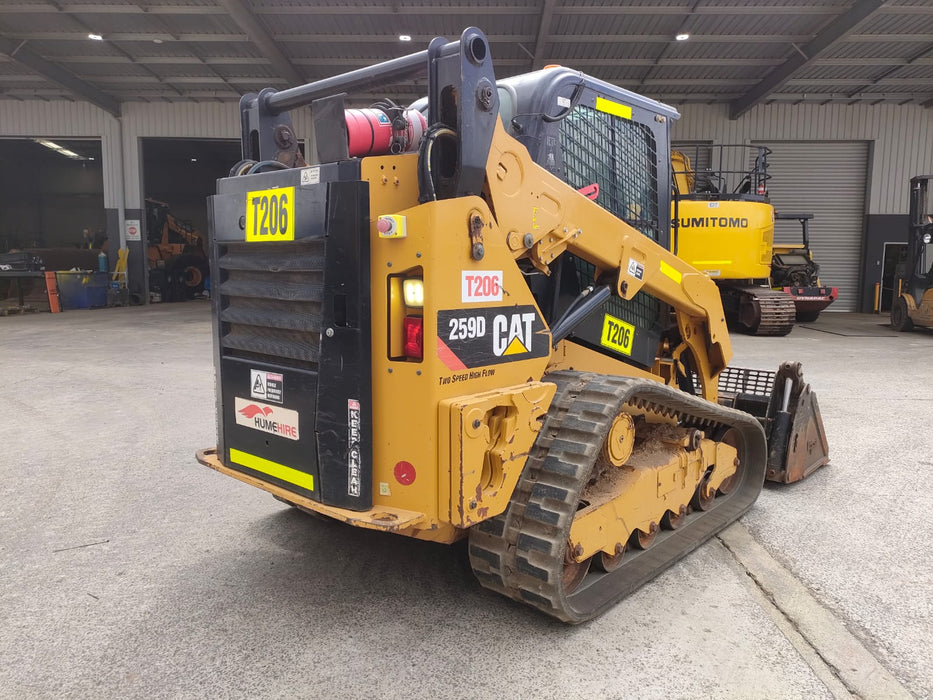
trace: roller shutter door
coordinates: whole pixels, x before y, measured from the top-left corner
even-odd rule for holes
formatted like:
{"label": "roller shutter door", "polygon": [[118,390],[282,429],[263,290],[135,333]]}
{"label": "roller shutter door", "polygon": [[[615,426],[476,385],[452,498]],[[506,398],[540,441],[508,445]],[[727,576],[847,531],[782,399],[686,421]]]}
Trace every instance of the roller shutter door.
{"label": "roller shutter door", "polygon": [[[810,239],[814,257],[820,266],[820,277],[824,285],[839,287],[839,297],[828,311],[856,311],[858,307],[860,264],[863,239],[868,153],[868,142],[825,142],[765,142],[774,151],[769,157],[769,190],[770,200],[778,212],[795,213],[811,213],[815,216],[810,223]],[[795,221],[775,223],[775,242],[797,243],[801,241],[799,224]]]}

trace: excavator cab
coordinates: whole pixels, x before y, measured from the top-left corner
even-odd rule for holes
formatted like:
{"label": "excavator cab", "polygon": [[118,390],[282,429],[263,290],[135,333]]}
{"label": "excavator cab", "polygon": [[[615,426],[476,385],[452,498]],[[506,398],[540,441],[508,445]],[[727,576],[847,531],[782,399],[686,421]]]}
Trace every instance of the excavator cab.
{"label": "excavator cab", "polygon": [[933,328],[933,252],[933,217],[930,213],[929,185],[933,175],[922,175],[911,178],[907,249],[903,272],[896,280],[897,295],[891,307],[891,327],[898,331],[911,331],[914,325]]}

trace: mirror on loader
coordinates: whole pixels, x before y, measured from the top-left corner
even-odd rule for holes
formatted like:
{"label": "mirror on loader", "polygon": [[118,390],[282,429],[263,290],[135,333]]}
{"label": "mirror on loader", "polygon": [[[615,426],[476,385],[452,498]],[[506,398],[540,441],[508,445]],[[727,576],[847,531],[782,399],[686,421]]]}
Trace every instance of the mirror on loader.
{"label": "mirror on loader", "polygon": [[[446,543],[468,538],[471,565],[480,584],[572,624],[592,618],[709,539],[752,506],[766,478],[793,482],[828,460],[818,407],[796,364],[767,373],[730,367],[731,346],[717,289],[710,279],[670,252],[670,124],[679,115],[669,107],[567,68],[554,68],[496,82],[487,40],[480,30],[469,27],[458,40],[434,39],[427,50],[300,87],[248,95],[241,102],[243,157],[210,200],[218,445],[197,455],[200,462],[299,508],[358,527]],[[361,115],[348,110],[354,90],[380,88],[424,73],[429,78],[425,113],[381,99]],[[312,104],[318,162],[309,165],[301,159],[287,110]],[[357,149],[353,124],[362,117],[385,128],[376,145]]]}

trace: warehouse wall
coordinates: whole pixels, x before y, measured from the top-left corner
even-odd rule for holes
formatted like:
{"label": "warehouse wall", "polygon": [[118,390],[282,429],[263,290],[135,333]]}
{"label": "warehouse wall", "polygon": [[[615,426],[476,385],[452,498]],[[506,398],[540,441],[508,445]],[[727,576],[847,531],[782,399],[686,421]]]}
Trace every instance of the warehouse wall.
{"label": "warehouse wall", "polygon": [[[871,141],[867,214],[891,214],[906,213],[908,204],[907,182],[912,175],[933,172],[933,110],[913,105],[805,105],[775,104],[758,106],[735,121],[728,120],[728,105],[676,105],[683,117],[673,126],[674,140],[703,140],[715,143],[740,143],[778,141],[817,141],[822,140]],[[827,196],[831,196],[831,183],[827,183]]]}
{"label": "warehouse wall", "polygon": [[[238,107],[234,102],[189,104],[128,102],[122,105],[122,115],[120,120],[88,103],[60,101],[50,102],[1,100],[0,105],[0,136],[53,137],[97,137],[101,138],[104,179],[104,206],[137,209],[142,207],[140,137],[239,138],[240,132]],[[298,138],[310,141],[312,130],[309,110],[298,110],[292,116]]]}
{"label": "warehouse wall", "polygon": [[[674,126],[674,139],[737,143],[773,140],[873,140],[867,213],[878,214],[905,213],[907,205],[906,182],[911,175],[933,170],[933,110],[911,105],[800,105],[778,104],[758,106],[736,121],[729,121],[727,105],[676,105],[683,116]],[[141,207],[139,180],[139,138],[146,136],[222,138],[239,138],[238,110],[234,102],[185,104],[125,102],[121,121],[85,102],[4,101],[0,102],[0,136],[85,136],[102,138],[105,206],[111,207],[125,185],[127,207]],[[310,110],[299,110],[292,115],[299,138],[311,139]]]}
{"label": "warehouse wall", "polygon": [[[702,140],[725,143],[778,140],[857,140],[870,142],[867,215],[904,214],[907,209],[907,181],[913,174],[933,172],[933,110],[917,106],[877,105],[799,105],[779,104],[758,106],[736,121],[729,121],[727,105],[686,104],[678,107],[684,116],[674,126],[675,140]],[[1,100],[0,105],[0,136],[99,137],[102,142],[104,201],[111,240],[123,240],[124,218],[138,218],[142,207],[141,137],[239,138],[238,110],[235,103],[124,103],[121,120],[85,102],[53,102]],[[295,111],[292,117],[298,137],[311,143],[312,129],[309,109]],[[144,270],[140,251],[131,246],[131,270]],[[827,183],[827,196],[831,196],[831,183]]]}
{"label": "warehouse wall", "polygon": [[[235,103],[193,103],[189,104],[151,103],[124,103],[123,111],[127,207],[141,207],[143,194],[141,188],[141,163],[142,155],[139,139],[145,137],[204,138],[230,138],[240,140],[239,110]],[[297,110],[293,117],[293,125],[299,139],[311,139],[310,110]]]}
{"label": "warehouse wall", "polygon": [[35,137],[96,137],[101,139],[102,148],[104,208],[117,208],[122,199],[122,171],[120,167],[120,122],[111,115],[85,102],[52,101],[54,102],[5,100],[0,103],[0,136]]}

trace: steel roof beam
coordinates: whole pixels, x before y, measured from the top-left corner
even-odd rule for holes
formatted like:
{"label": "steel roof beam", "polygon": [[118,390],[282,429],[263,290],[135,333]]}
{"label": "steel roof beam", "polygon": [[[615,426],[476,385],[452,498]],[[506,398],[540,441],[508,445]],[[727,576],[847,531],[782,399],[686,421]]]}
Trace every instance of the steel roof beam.
{"label": "steel roof beam", "polygon": [[305,78],[295,67],[279,47],[276,42],[254,14],[248,4],[243,0],[219,0],[219,4],[226,9],[238,27],[245,32],[248,38],[260,51],[263,56],[268,59],[275,70],[292,85],[300,85],[306,82]]}
{"label": "steel roof beam", "polygon": [[[595,6],[567,6],[554,8],[554,14],[591,15],[719,15],[742,16],[771,15],[835,15],[839,10],[838,6],[830,4],[805,4],[753,5],[741,4],[692,7],[688,4],[677,5]],[[503,15],[522,16],[539,14],[539,9],[529,6],[475,5],[453,5],[439,6],[417,5],[401,6],[387,5],[320,6],[316,5],[262,6],[253,8],[253,13],[259,15],[300,15],[313,16],[336,15],[423,15],[427,10],[433,15]],[[221,15],[227,13],[223,7],[203,5],[150,5],[146,7],[118,4],[75,4],[61,8],[50,3],[34,2],[0,4],[0,14],[53,14],[57,13],[84,14],[206,15]],[[885,14],[902,15],[933,15],[933,5],[894,5],[882,8]]]}
{"label": "steel roof beam", "polygon": [[213,6],[181,5],[154,5],[144,8],[137,5],[78,4],[61,7],[48,3],[4,3],[0,8],[0,14],[111,14],[184,15],[222,15],[227,13],[223,8]]}
{"label": "steel roof beam", "polygon": [[821,30],[814,39],[790,56],[784,64],[774,70],[744,95],[730,104],[730,119],[734,120],[764,100],[772,93],[783,85],[799,70],[808,64],[831,46],[851,32],[855,27],[883,6],[885,0],[857,0],[851,8],[837,17]]}
{"label": "steel roof beam", "polygon": [[33,52],[22,42],[0,36],[0,51],[19,63],[31,69],[44,78],[62,87],[117,117],[120,117],[120,102],[110,95],[100,90],[93,85],[84,81],[57,65]]}
{"label": "steel roof beam", "polygon": [[533,53],[531,61],[531,70],[538,70],[544,66],[543,58],[555,6],[557,0],[544,0],[540,12],[538,31],[535,41]]}
{"label": "steel roof beam", "polygon": [[[163,32],[115,32],[107,34],[105,38],[114,41],[134,41],[151,42],[158,39],[167,43],[188,42],[228,42],[233,43],[250,41],[250,36],[245,33],[206,34],[181,32],[174,35]],[[693,34],[689,42],[701,44],[718,43],[734,45],[738,43],[755,44],[796,43],[801,44],[813,40],[813,35],[749,34]],[[315,35],[305,34],[278,34],[273,39],[278,42],[321,44],[347,43],[352,44],[398,43],[397,35],[329,34]],[[599,34],[573,35],[550,35],[547,40],[553,44],[582,43],[669,43],[672,37],[667,34]],[[933,33],[903,34],[853,34],[844,38],[845,42],[862,43],[933,43]],[[82,32],[68,31],[64,32],[7,32],[6,36],[20,40],[86,41],[87,35]],[[492,44],[501,43],[533,42],[536,37],[532,35],[492,34],[486,36]],[[421,35],[412,35],[413,42],[428,43],[435,36]]]}

